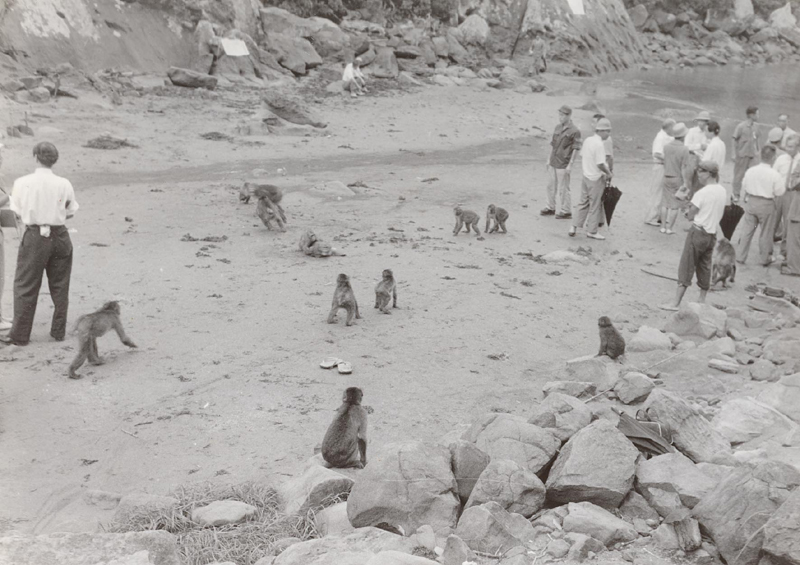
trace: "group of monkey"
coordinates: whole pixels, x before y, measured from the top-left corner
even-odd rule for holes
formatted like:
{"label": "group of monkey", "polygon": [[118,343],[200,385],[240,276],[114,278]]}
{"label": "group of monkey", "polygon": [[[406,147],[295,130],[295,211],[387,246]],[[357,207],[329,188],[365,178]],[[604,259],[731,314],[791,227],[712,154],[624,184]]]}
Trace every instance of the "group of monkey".
{"label": "group of monkey", "polygon": [[[477,236],[481,235],[478,227],[478,223],[480,219],[479,215],[473,211],[463,209],[459,205],[454,208],[454,212],[456,219],[456,224],[452,235],[457,235],[464,226],[465,230],[469,234],[471,226]],[[490,204],[487,209],[487,214],[485,228],[485,233],[494,233],[501,229],[504,234],[508,232],[505,223],[510,214],[503,208]]]}

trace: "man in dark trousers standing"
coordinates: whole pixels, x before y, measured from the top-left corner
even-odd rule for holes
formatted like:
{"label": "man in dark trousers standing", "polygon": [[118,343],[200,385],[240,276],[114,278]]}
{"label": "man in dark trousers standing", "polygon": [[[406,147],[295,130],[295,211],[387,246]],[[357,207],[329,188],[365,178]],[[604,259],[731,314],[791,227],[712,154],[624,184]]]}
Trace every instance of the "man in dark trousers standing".
{"label": "man in dark trousers standing", "polygon": [[51,169],[60,157],[55,146],[48,142],[40,142],[33,148],[33,155],[37,164],[36,171],[16,180],[12,189],[10,205],[26,227],[19,247],[14,285],[14,317],[12,327],[7,337],[0,337],[2,342],[23,346],[29,342],[39,293],[44,273],[46,272],[54,310],[50,333],[55,340],[61,341],[65,338],[69,295],[69,288],[73,255],[73,249],[65,221],[73,216],[79,207],[71,183],[66,179],[55,175]]}

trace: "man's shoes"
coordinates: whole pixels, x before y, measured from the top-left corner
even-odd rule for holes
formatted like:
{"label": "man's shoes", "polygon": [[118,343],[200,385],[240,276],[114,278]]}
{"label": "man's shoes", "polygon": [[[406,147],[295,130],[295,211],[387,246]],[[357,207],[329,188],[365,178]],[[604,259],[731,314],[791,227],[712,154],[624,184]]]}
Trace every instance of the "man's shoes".
{"label": "man's shoes", "polygon": [[0,331],[7,331],[11,329],[13,325],[10,321],[0,320]]}
{"label": "man's shoes", "polygon": [[656,222],[645,222],[646,226],[647,225],[658,227],[661,225],[660,222],[654,221]]}
{"label": "man's shoes", "polygon": [[59,337],[51,334],[51,336],[55,341],[59,342],[63,342],[65,338],[65,336],[61,336]]}
{"label": "man's shoes", "polygon": [[577,231],[577,230],[574,226],[572,227],[571,227],[568,233],[568,234],[570,237],[574,237],[576,235]]}
{"label": "man's shoes", "polygon": [[606,240],[605,236],[602,235],[598,233],[587,233],[587,237],[598,240]]}
{"label": "man's shoes", "polygon": [[558,219],[570,219],[572,218],[572,214],[570,213],[563,214],[559,213],[560,214],[555,214],[555,218]]}
{"label": "man's shoes", "polygon": [[555,210],[547,208],[545,208],[540,211],[540,215],[545,216],[555,215]]}
{"label": "man's shoes", "polygon": [[4,343],[8,345],[11,345],[24,346],[28,345],[28,342],[21,342],[14,339],[8,336],[0,336],[0,343]]}

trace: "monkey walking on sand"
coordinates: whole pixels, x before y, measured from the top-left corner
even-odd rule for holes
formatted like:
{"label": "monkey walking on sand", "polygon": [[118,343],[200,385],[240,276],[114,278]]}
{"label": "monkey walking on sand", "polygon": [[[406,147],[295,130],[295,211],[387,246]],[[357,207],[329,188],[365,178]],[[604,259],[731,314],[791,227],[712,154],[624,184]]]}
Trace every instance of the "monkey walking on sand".
{"label": "monkey walking on sand", "polygon": [[327,323],[331,324],[336,322],[336,316],[339,309],[344,308],[347,312],[346,326],[352,326],[354,318],[361,319],[356,299],[349,281],[349,277],[345,274],[339,274],[337,278],[337,286],[335,290],[332,302],[332,307],[327,320]]}
{"label": "monkey walking on sand", "polygon": [[79,351],[69,368],[69,378],[74,379],[82,378],[76,372],[88,358],[90,364],[97,365],[103,364],[104,360],[99,357],[96,340],[111,329],[115,330],[122,343],[131,348],[137,348],[137,346],[126,334],[120,320],[120,308],[118,302],[112,301],[104,304],[102,308],[93,313],[82,316],[78,319],[75,326],[78,336]]}
{"label": "monkey walking on sand", "polygon": [[258,199],[257,214],[267,228],[271,230],[271,223],[274,219],[281,231],[285,231],[284,223],[287,223],[285,212],[279,204],[282,199],[282,189],[274,185],[266,184],[257,184],[245,182],[240,190],[239,198],[241,202],[248,203],[252,195]]}
{"label": "monkey walking on sand", "polygon": [[321,450],[323,458],[332,468],[364,468],[367,463],[366,453],[367,449],[367,411],[361,404],[363,393],[361,389],[356,387],[350,387],[345,390],[342,399],[343,403],[337,410],[336,414],[324,437]]}
{"label": "monkey walking on sand", "polygon": [[471,226],[477,236],[480,236],[480,232],[478,227],[479,215],[471,210],[464,210],[459,206],[454,207],[454,212],[456,219],[456,223],[453,234],[456,235],[460,232],[463,226],[466,226],[465,231],[469,234]]}
{"label": "monkey walking on sand", "polygon": [[[504,209],[491,204],[487,207],[487,213],[485,231],[487,233],[494,233],[501,229],[504,234],[507,233],[505,223],[509,216],[508,212]],[[490,221],[494,220],[494,224],[490,231]]]}
{"label": "monkey walking on sand", "polygon": [[382,313],[387,314],[392,314],[388,307],[391,300],[393,308],[397,308],[397,299],[396,284],[392,270],[387,269],[382,272],[382,280],[378,282],[375,289],[376,299],[374,308],[379,308]]}
{"label": "monkey walking on sand", "polygon": [[728,239],[721,238],[714,249],[712,261],[712,274],[711,287],[715,286],[717,282],[722,281],[722,287],[727,288],[726,282],[729,279],[733,284],[736,273],[736,254],[735,249]]}
{"label": "monkey walking on sand", "polygon": [[603,316],[598,319],[600,342],[600,349],[597,356],[607,355],[612,359],[616,359],[625,353],[625,341],[619,331],[615,328],[610,320],[607,316]]}

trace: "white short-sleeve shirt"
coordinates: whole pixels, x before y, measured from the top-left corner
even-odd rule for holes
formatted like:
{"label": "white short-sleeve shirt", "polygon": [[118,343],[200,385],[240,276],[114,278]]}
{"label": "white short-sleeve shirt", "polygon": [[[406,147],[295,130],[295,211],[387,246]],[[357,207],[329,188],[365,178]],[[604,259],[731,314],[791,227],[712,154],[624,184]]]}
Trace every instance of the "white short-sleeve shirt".
{"label": "white short-sleeve shirt", "polygon": [[710,140],[702,158],[703,161],[711,161],[717,163],[720,171],[722,171],[726,157],[726,147],[724,142],[717,136]]}
{"label": "white short-sleeve shirt", "polygon": [[10,208],[20,216],[22,221],[25,225],[54,226],[64,225],[67,218],[67,211],[74,213],[79,208],[72,185],[67,179],[57,176],[48,168],[37,168],[34,173],[18,178],[14,183],[10,200]]}
{"label": "white short-sleeve shirt", "polygon": [[693,221],[695,225],[701,228],[707,233],[712,234],[716,234],[718,225],[723,216],[727,198],[727,193],[725,188],[719,184],[709,184],[697,191],[691,201],[692,205],[696,206],[699,210],[695,216]]}
{"label": "white short-sleeve shirt", "polygon": [[584,142],[581,149],[582,159],[582,168],[584,176],[591,181],[599,180],[604,174],[598,165],[606,164],[606,151],[603,140],[596,134],[587,138]]}
{"label": "white short-sleeve shirt", "polygon": [[[663,164],[664,146],[672,141],[674,138],[670,136],[662,129],[656,134],[652,147],[652,155],[655,163]],[[662,157],[656,157],[657,153]]]}

